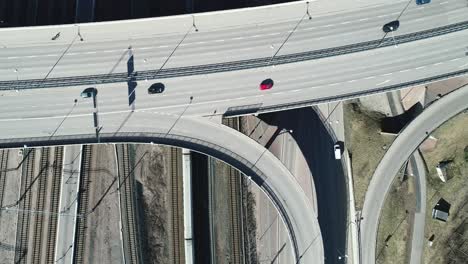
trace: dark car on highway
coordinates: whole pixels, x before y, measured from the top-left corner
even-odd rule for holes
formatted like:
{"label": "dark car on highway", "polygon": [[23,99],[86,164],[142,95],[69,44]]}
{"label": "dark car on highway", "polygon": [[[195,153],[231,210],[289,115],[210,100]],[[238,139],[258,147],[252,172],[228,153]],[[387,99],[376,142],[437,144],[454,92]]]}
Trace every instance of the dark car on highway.
{"label": "dark car on highway", "polygon": [[89,98],[93,96],[97,95],[97,89],[93,87],[88,87],[90,88],[86,88],[81,94],[81,97],[84,98]]}
{"label": "dark car on highway", "polygon": [[427,4],[431,2],[431,0],[416,0],[416,4],[419,5]]}
{"label": "dark car on highway", "polygon": [[155,94],[164,92],[165,88],[165,85],[162,83],[155,83],[151,85],[148,89],[148,94]]}
{"label": "dark car on highway", "polygon": [[395,31],[399,28],[400,22],[397,20],[393,21],[392,21],[384,25],[383,28],[382,28],[385,33],[389,33],[390,32]]}

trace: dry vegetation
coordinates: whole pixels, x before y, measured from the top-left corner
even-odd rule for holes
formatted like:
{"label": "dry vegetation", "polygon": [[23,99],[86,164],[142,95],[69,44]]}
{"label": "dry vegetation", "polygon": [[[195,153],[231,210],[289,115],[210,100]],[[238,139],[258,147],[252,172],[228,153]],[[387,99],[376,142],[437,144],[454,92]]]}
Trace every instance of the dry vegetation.
{"label": "dry vegetation", "polygon": [[[428,168],[427,191],[427,205],[426,226],[425,235],[427,239],[434,234],[435,238],[431,248],[425,242],[425,263],[468,263],[468,183],[467,179],[468,173],[468,115],[466,112],[458,115],[436,130],[433,134],[438,140],[436,149],[430,152],[423,153]],[[451,204],[450,215],[446,223],[432,219],[431,214],[432,209],[440,198],[443,198]],[[435,167],[440,161],[452,160],[447,171],[447,183],[441,182],[436,174]]]}
{"label": "dry vegetation", "polygon": [[380,120],[386,116],[377,112],[363,110],[358,102],[353,100],[344,103],[344,117],[347,147],[352,157],[352,169],[354,185],[356,206],[358,210],[362,209],[365,194],[371,178],[379,162],[385,153],[387,148],[394,140],[394,136],[384,135],[380,134]]}
{"label": "dry vegetation", "polygon": [[412,216],[415,209],[415,202],[416,198],[412,186],[414,182],[414,177],[405,177],[403,173],[399,173],[395,179],[385,201],[379,223],[377,239],[376,263],[408,263],[409,259],[409,252],[407,252],[407,244],[410,240],[411,234]]}

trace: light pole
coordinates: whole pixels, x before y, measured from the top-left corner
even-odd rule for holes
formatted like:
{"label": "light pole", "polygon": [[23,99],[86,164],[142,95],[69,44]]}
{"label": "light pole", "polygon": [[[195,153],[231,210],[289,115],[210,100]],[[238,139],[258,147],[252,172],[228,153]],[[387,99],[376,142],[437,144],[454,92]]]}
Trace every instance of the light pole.
{"label": "light pole", "polygon": [[338,254],[339,252],[338,260],[343,260],[349,257],[347,256],[349,255],[343,254],[337,249]]}
{"label": "light pole", "polygon": [[77,102],[77,99],[74,99],[74,103],[71,109],[62,120],[57,127],[49,137],[49,140],[55,135],[58,130],[62,125],[64,122],[73,111],[76,106]]}
{"label": "light pole", "polygon": [[[272,56],[266,66],[269,66],[273,61],[276,56],[289,39],[299,26],[306,16],[308,16],[310,21],[312,18],[308,11],[308,1],[307,3],[307,10],[306,12],[301,18],[290,33],[288,35],[285,40],[284,40],[280,46]],[[274,67],[274,64],[273,65]]]}
{"label": "light pole", "polygon": [[189,107],[191,104],[193,100],[193,96],[190,96],[190,100],[189,102],[173,124],[170,128],[166,133],[164,137],[168,137],[167,136],[171,131],[175,125],[176,125],[179,120],[183,115]]}
{"label": "light pole", "polygon": [[14,70],[15,74],[16,72],[17,81],[19,81],[18,69],[16,67]]}
{"label": "light pole", "polygon": [[103,128],[99,126],[98,114],[97,99],[97,90],[95,87],[92,94],[93,102],[93,115],[94,125],[97,141],[97,143],[100,143],[100,136],[99,132]]}

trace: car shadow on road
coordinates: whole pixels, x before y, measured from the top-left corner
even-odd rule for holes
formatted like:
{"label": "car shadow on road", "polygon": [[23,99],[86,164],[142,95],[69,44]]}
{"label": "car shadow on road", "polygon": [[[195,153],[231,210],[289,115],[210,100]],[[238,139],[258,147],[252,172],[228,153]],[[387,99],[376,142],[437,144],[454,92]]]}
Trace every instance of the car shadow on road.
{"label": "car shadow on road", "polygon": [[[277,127],[277,131],[293,131],[291,134],[297,144],[305,159],[313,177],[318,206],[318,218],[323,240],[326,263],[339,263],[340,252],[345,252],[346,244],[347,214],[347,191],[345,177],[341,160],[335,160],[334,156],[333,147],[335,142],[318,115],[312,108],[298,109],[268,114],[260,115],[258,117],[270,125]],[[272,142],[279,133],[275,133],[269,141]]]}

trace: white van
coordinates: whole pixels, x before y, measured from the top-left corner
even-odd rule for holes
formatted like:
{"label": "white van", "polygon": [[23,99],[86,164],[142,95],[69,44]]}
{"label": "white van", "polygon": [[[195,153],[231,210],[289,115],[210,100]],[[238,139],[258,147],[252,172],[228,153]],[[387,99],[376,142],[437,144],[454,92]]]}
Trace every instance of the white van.
{"label": "white van", "polygon": [[340,143],[336,143],[334,146],[334,155],[336,160],[340,160],[341,158],[341,148],[339,144]]}

